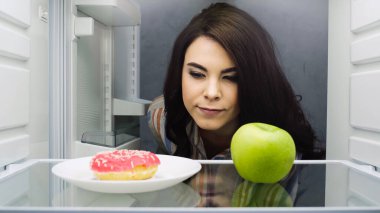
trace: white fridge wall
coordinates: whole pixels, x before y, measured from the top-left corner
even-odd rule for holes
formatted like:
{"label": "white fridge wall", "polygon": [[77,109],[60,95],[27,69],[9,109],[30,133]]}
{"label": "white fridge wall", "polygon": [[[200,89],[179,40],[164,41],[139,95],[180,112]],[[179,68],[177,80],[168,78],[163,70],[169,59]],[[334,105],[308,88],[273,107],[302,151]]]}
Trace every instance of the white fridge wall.
{"label": "white fridge wall", "polygon": [[77,113],[77,140],[81,139],[83,133],[88,131],[92,132],[96,131],[103,132],[111,131],[112,120],[110,108],[111,104],[106,101],[111,102],[111,78],[109,73],[112,68],[111,60],[111,56],[109,56],[107,48],[110,46],[111,33],[108,27],[96,21],[95,22],[93,35],[79,38],[77,41],[77,58],[73,60],[77,67],[76,80],[77,106],[74,106]]}
{"label": "white fridge wall", "polygon": [[[379,93],[380,89],[379,77],[380,63],[378,39],[380,35],[378,8],[380,8],[380,1],[372,0],[353,0],[349,1],[329,0],[329,6],[328,79],[327,122],[327,159],[345,159],[354,160],[358,163],[380,167],[380,121],[379,117],[380,101]],[[326,167],[326,206],[331,206],[349,201],[359,201],[364,197],[371,197],[376,189],[372,189],[371,183],[363,183],[363,179],[349,169],[348,178],[341,178],[348,175],[343,175],[341,171],[333,170]],[[364,184],[368,186],[365,191],[361,188]],[[372,166],[366,166],[370,171]],[[378,203],[378,199],[371,202]]]}
{"label": "white fridge wall", "polygon": [[48,38],[47,24],[39,19],[39,7],[47,9],[48,0],[17,0],[15,1],[1,1],[0,7],[0,85],[0,166],[28,157],[34,157],[43,158],[48,156],[48,147],[47,143],[48,133],[48,60],[47,50]]}
{"label": "white fridge wall", "polygon": [[[352,131],[349,125],[349,77],[351,65],[350,62],[350,55],[349,42],[351,38],[350,31],[350,1],[330,0],[329,4],[328,41],[328,84],[327,107],[326,154],[326,159],[349,159],[348,152],[348,138]],[[326,206],[332,206],[347,203],[346,190],[347,180],[343,178],[346,174],[342,174],[343,171],[337,171],[326,166],[326,175],[325,198]]]}
{"label": "white fridge wall", "polygon": [[0,94],[2,104],[0,106],[0,130],[4,130],[24,126],[29,123],[29,90],[30,74],[29,70],[22,68],[18,66],[8,66],[2,64],[0,67],[0,83],[1,87]]}
{"label": "white fridge wall", "polygon": [[380,69],[380,54],[379,50],[380,28],[380,16],[377,9],[380,8],[380,1],[372,0],[356,0],[348,1],[330,0],[329,9],[329,42],[328,75],[327,128],[327,159],[354,159],[358,161],[377,166],[380,166],[380,160],[379,156],[380,150],[380,97],[379,93],[380,89],[379,77]]}
{"label": "white fridge wall", "polygon": [[327,107],[327,120],[326,141],[327,149],[326,151],[327,159],[349,159],[348,152],[348,139],[353,129],[349,125],[349,79],[350,71],[352,66],[350,62],[350,48],[349,44],[351,39],[350,28],[350,1],[330,0],[329,5],[328,54],[328,84]]}
{"label": "white fridge wall", "polygon": [[49,92],[49,79],[48,62],[49,58],[48,51],[48,23],[44,22],[39,16],[40,10],[44,11],[48,11],[48,0],[31,0],[31,25],[28,30],[29,36],[31,40],[30,52],[31,56],[27,63],[31,73],[30,74],[30,122],[26,127],[27,131],[30,136],[30,152],[28,158],[32,159],[41,158],[48,158],[49,154],[49,147],[48,143],[49,131],[49,98],[48,100]]}
{"label": "white fridge wall", "polygon": [[0,17],[1,17],[23,28],[28,28],[30,25],[30,20],[31,18],[30,13],[30,9],[31,1],[29,0],[14,0],[11,2],[2,1],[0,7]]}

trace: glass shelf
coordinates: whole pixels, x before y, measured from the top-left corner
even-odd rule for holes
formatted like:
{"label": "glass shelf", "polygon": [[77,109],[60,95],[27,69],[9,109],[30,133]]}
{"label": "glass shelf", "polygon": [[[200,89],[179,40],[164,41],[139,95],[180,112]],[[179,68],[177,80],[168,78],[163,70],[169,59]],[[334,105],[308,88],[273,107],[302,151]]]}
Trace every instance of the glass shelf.
{"label": "glass shelf", "polygon": [[51,173],[51,169],[60,160],[37,160],[14,172],[4,171],[0,176],[0,211],[50,211],[54,210],[61,211],[92,211],[96,210],[109,211],[131,211],[139,209],[144,212],[165,211],[169,209],[176,212],[183,211],[187,212],[200,211],[221,211],[234,212],[253,211],[280,212],[298,210],[314,212],[363,212],[380,211],[380,176],[377,172],[346,161],[297,161],[288,177],[275,184],[260,184],[244,181],[237,173],[231,161],[202,161],[202,170],[197,174],[184,182],[162,190],[144,193],[126,194],[111,194],[88,191],[77,187],[57,177]]}

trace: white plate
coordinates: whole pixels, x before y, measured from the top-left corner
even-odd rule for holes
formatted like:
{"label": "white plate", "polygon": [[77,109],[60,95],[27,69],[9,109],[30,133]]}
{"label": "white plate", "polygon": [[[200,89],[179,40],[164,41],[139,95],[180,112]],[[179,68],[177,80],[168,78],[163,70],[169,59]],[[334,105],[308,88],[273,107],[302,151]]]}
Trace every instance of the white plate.
{"label": "white plate", "polygon": [[163,189],[172,186],[185,180],[200,171],[201,167],[200,163],[191,159],[167,155],[157,155],[161,162],[155,175],[151,179],[143,180],[113,181],[97,180],[90,168],[90,163],[91,157],[80,158],[67,160],[56,165],[52,168],[52,172],[57,176],[81,188],[92,191],[108,193],[136,193],[152,191]]}

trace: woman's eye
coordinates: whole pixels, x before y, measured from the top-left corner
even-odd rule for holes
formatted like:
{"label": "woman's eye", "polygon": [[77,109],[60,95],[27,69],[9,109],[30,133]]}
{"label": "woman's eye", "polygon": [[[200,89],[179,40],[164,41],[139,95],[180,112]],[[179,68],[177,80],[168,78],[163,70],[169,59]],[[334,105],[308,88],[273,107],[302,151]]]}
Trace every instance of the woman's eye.
{"label": "woman's eye", "polygon": [[202,73],[194,71],[191,71],[189,72],[192,77],[198,79],[198,78],[202,78],[206,76]]}
{"label": "woman's eye", "polygon": [[224,76],[223,78],[230,81],[235,82],[237,82],[238,78],[238,76],[237,75],[233,75],[231,76]]}

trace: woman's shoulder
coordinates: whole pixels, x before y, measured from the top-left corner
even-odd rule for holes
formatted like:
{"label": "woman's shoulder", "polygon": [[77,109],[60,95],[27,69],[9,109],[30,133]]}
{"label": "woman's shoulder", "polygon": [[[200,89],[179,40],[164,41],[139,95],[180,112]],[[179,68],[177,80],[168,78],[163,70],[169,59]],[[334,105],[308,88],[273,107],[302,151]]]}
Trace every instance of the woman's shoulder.
{"label": "woman's shoulder", "polygon": [[164,97],[161,95],[153,100],[148,109],[147,113],[148,125],[152,132],[161,149],[166,153],[171,154],[173,154],[175,150],[175,145],[166,137],[165,126],[166,117],[165,116],[165,112]]}
{"label": "woman's shoulder", "polygon": [[149,106],[148,111],[148,112],[151,111],[159,109],[164,109],[165,107],[164,102],[164,98],[162,94],[161,96],[159,96],[153,99],[153,100]]}
{"label": "woman's shoulder", "polygon": [[161,122],[165,120],[164,114],[165,112],[164,99],[162,95],[153,100],[151,104],[149,106],[147,112],[148,121],[152,128],[153,127],[156,131],[160,132],[160,129],[162,129],[162,124],[163,126],[164,122]]}

